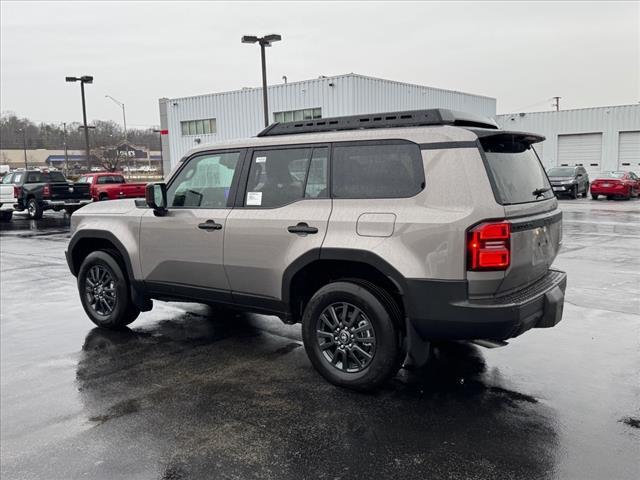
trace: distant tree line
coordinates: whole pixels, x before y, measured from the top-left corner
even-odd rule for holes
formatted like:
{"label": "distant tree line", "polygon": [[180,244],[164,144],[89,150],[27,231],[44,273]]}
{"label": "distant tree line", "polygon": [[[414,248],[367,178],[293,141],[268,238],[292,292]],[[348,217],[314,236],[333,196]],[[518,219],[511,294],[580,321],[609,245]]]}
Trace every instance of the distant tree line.
{"label": "distant tree line", "polygon": [[[12,112],[5,112],[0,117],[0,149],[23,149],[23,129],[26,133],[26,144],[28,149],[64,149],[65,136],[68,149],[81,150],[85,149],[84,136],[80,122],[66,123],[66,136],[63,124],[45,123],[37,124],[26,118],[20,118]],[[90,126],[96,127],[89,130],[90,149],[114,146],[124,141],[124,132],[122,127],[115,122],[98,120],[90,123]],[[152,150],[160,150],[160,139],[158,133],[154,133],[152,128],[146,129],[128,129],[127,134],[127,141],[132,144],[148,148]]]}

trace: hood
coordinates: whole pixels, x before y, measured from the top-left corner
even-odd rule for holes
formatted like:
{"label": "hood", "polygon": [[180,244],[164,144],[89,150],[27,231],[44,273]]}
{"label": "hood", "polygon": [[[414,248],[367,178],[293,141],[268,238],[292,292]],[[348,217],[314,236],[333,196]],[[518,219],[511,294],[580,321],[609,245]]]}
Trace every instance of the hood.
{"label": "hood", "polygon": [[558,182],[565,181],[572,181],[576,178],[573,176],[549,176],[549,179],[552,181]]}
{"label": "hood", "polygon": [[82,215],[91,214],[107,214],[111,215],[116,214],[125,214],[137,208],[135,203],[136,199],[122,199],[118,200],[114,200],[93,202],[79,209],[77,213]]}

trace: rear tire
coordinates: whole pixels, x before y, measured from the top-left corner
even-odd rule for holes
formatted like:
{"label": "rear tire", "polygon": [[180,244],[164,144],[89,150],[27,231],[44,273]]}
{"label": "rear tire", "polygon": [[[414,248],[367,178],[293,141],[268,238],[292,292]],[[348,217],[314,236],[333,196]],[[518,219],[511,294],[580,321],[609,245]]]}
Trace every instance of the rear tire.
{"label": "rear tire", "polygon": [[609,195],[605,198],[607,198],[607,200],[612,200],[613,198],[614,197]]}
{"label": "rear tire", "polygon": [[42,218],[43,214],[43,206],[34,198],[30,198],[27,203],[27,209],[29,218],[37,220]]}
{"label": "rear tire", "polygon": [[345,281],[339,281],[325,285],[314,294],[305,309],[302,321],[302,331],[305,348],[311,363],[324,378],[335,385],[361,391],[375,389],[392,377],[399,369],[400,346],[398,329],[392,317],[395,314],[385,307],[386,300],[380,298],[362,285]]}
{"label": "rear tire", "polygon": [[592,194],[591,196],[592,200],[598,200],[598,194]]}
{"label": "rear tire", "polygon": [[585,187],[585,190],[582,197],[587,198],[589,194],[590,185],[588,182]]}
{"label": "rear tire", "polygon": [[0,221],[4,222],[8,222],[12,219],[13,211],[9,210],[7,211],[1,211],[0,214]]}
{"label": "rear tire", "polygon": [[133,322],[138,317],[140,310],[132,303],[129,283],[123,270],[116,259],[108,251],[94,251],[85,258],[79,270],[77,283],[82,305],[85,311],[93,323],[100,327],[115,329],[123,327]]}

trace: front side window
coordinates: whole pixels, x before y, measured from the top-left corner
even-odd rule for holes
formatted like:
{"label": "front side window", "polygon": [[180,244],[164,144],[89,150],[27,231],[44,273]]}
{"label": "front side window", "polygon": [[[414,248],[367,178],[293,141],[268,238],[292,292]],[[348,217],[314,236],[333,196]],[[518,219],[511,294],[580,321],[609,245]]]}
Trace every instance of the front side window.
{"label": "front side window", "polygon": [[209,208],[226,208],[229,193],[240,154],[239,152],[211,154],[193,158],[178,174],[167,190],[167,201],[169,207]]}
{"label": "front side window", "polygon": [[332,156],[332,194],[334,198],[405,198],[415,195],[424,188],[424,172],[421,153],[418,145],[411,143],[385,143],[374,144],[334,146]]}
{"label": "front side window", "polygon": [[[245,206],[274,208],[286,205],[304,197],[304,190],[313,148],[293,148],[291,149],[254,151],[252,159],[245,198]],[[323,150],[321,147],[315,150]]]}

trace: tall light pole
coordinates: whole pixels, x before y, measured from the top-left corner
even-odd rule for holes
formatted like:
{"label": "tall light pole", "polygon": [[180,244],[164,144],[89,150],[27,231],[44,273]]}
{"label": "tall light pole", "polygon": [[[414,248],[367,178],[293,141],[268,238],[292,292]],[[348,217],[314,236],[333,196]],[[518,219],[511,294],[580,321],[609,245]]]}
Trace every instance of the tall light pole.
{"label": "tall light pole", "polygon": [[125,104],[119,101],[113,97],[109,95],[105,95],[106,98],[108,98],[118,105],[122,108],[123,121],[124,131],[124,137],[125,143],[127,140],[127,128],[126,121]]}
{"label": "tall light pole", "polygon": [[23,139],[23,146],[24,158],[25,170],[29,169],[28,168],[27,163],[27,159],[26,138],[26,129],[24,128],[20,128],[16,130],[16,133],[22,133]]}
{"label": "tall light pole", "polygon": [[66,122],[63,122],[63,144],[64,148],[65,166],[65,175],[68,176],[69,174],[68,156],[67,137]]}
{"label": "tall light pole", "polygon": [[266,68],[265,47],[270,47],[273,43],[281,40],[282,39],[281,35],[275,34],[272,34],[261,37],[253,36],[243,36],[241,40],[244,43],[254,44],[255,43],[259,43],[261,50],[262,79],[263,93],[263,101],[264,119],[265,127],[269,126],[268,102]]}
{"label": "tall light pole", "polygon": [[87,122],[86,109],[84,86],[85,83],[89,84],[93,84],[93,76],[85,75],[79,77],[75,77],[69,76],[65,77],[66,82],[75,82],[79,81],[81,85],[82,111],[83,109],[83,124],[84,130],[85,142],[87,165],[89,171],[91,171],[90,149],[89,142],[89,138]]}
{"label": "tall light pole", "polygon": [[163,153],[162,144],[162,135],[164,135],[168,134],[168,130],[164,129],[153,129],[154,134],[155,133],[159,133],[160,137],[160,160],[161,174],[163,178],[164,176]]}

